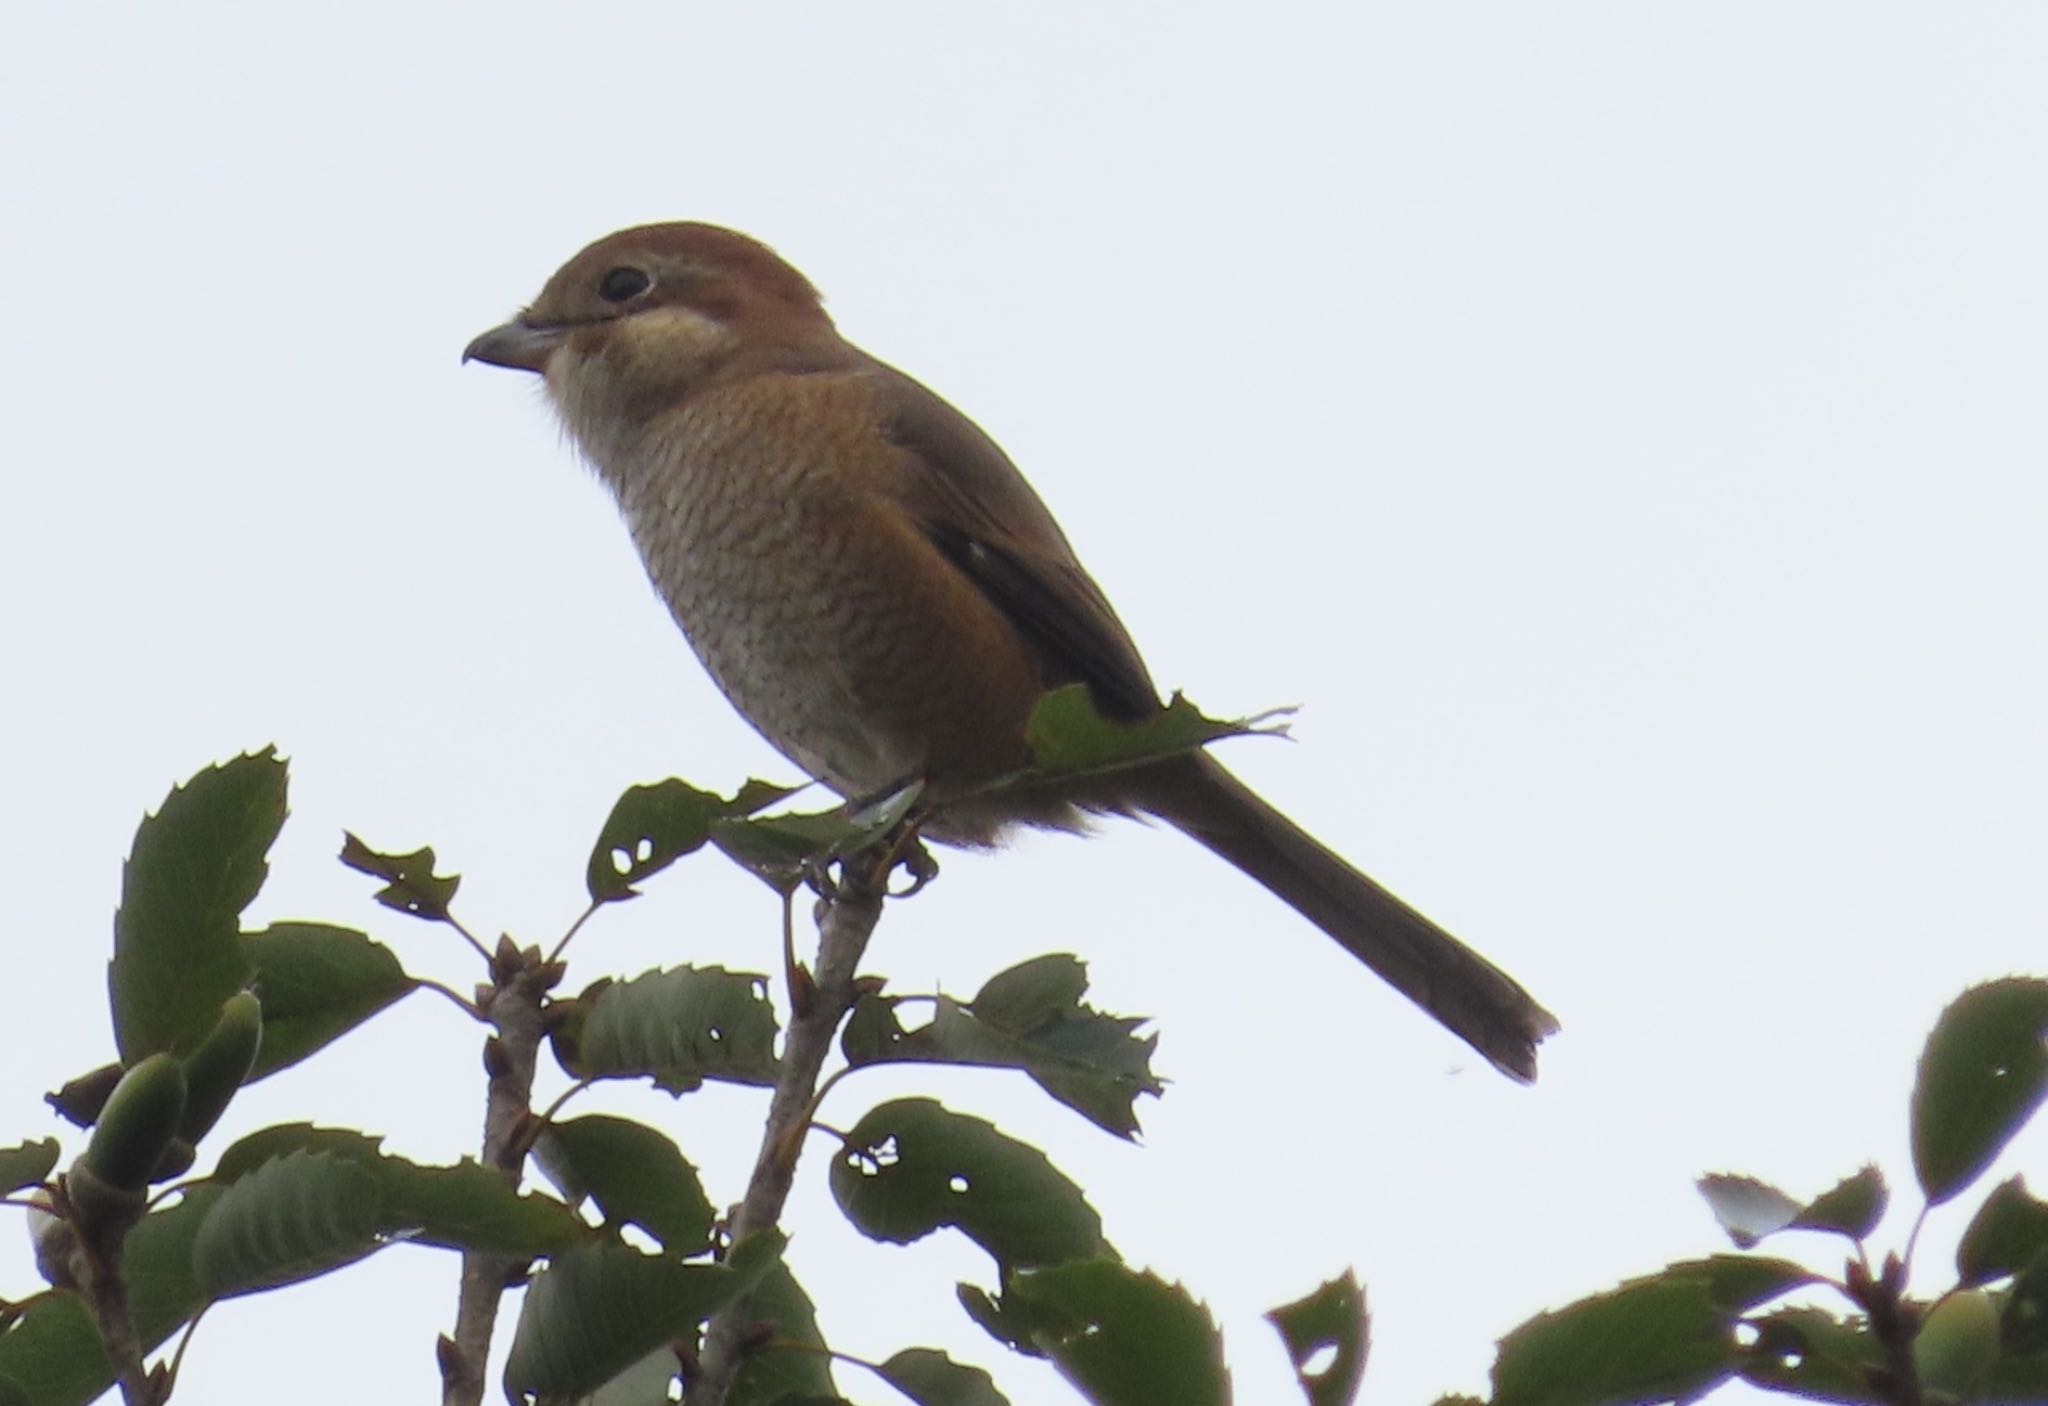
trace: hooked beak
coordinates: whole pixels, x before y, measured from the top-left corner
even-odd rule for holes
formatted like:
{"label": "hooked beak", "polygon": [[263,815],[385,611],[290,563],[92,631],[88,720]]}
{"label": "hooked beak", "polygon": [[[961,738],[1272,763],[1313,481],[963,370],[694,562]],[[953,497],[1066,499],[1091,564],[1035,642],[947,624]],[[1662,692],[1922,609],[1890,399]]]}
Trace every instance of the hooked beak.
{"label": "hooked beak", "polygon": [[465,364],[473,360],[504,368],[544,373],[549,355],[562,343],[567,329],[531,325],[522,317],[480,334],[463,350],[462,360]]}

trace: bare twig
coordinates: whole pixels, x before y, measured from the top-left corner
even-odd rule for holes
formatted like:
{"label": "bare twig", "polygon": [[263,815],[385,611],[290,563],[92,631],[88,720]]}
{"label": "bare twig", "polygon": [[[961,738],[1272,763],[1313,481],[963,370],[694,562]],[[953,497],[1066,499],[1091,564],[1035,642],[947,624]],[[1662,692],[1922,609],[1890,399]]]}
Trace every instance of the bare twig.
{"label": "bare twig", "polygon": [[[502,938],[491,963],[492,984],[479,993],[482,1016],[495,1028],[485,1044],[485,1065],[489,1080],[481,1161],[515,1187],[520,1183],[531,1113],[532,1086],[543,1029],[543,997],[561,976],[560,965],[543,960],[537,948],[521,950]],[[481,1406],[490,1346],[502,1296],[524,1263],[506,1256],[467,1252],[463,1255],[455,1328],[438,1342],[444,1406]]]}
{"label": "bare twig", "polygon": [[[857,998],[855,975],[880,912],[894,851],[885,845],[845,859],[838,884],[816,906],[819,940],[815,980],[792,992],[792,1009],[777,1081],[754,1170],[729,1228],[733,1245],[778,1224],[791,1187],[823,1066],[838,1028]],[[741,1362],[743,1337],[748,1324],[747,1300],[741,1299],[712,1318],[685,1399],[689,1406],[723,1406]]]}

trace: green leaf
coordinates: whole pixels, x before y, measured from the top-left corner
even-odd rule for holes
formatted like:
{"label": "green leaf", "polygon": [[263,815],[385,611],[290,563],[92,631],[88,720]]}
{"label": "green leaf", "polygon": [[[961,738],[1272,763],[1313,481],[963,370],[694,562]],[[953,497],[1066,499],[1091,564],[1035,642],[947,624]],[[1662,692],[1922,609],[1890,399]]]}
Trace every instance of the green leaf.
{"label": "green leaf", "polygon": [[850,1221],[870,1238],[897,1243],[911,1242],[943,1226],[956,1226],[1006,1266],[1046,1265],[1105,1253],[1099,1217],[1076,1185],[1054,1167],[1040,1150],[1006,1137],[985,1121],[951,1112],[931,1099],[909,1098],[882,1104],[853,1127],[830,1171],[831,1190]]}
{"label": "green leaf", "polygon": [[1218,1335],[1210,1314],[1183,1289],[1109,1259],[1089,1259],[1018,1273],[1010,1293],[1067,1323],[1064,1331],[1040,1331],[1039,1343],[1064,1376],[1097,1406],[1223,1406],[1232,1399]]}
{"label": "green leaf", "polygon": [[837,1395],[826,1345],[817,1323],[813,1302],[785,1263],[779,1258],[767,1270],[746,1300],[748,1320],[773,1325],[773,1342],[798,1346],[780,1347],[771,1346],[747,1353],[741,1360],[727,1406],[767,1406],[794,1398],[831,1398]]}
{"label": "green leaf", "polygon": [[302,1123],[274,1126],[246,1136],[221,1155],[213,1180],[225,1184],[235,1183],[273,1160],[296,1153],[318,1153],[350,1162],[372,1177],[379,1194],[378,1233],[450,1248],[529,1258],[563,1249],[592,1235],[568,1205],[539,1194],[521,1194],[499,1174],[468,1158],[453,1166],[424,1165],[380,1152],[382,1139],[348,1129],[323,1129]]}
{"label": "green leaf", "polygon": [[701,847],[710,838],[714,822],[727,817],[749,815],[800,790],[750,779],[733,798],[724,798],[672,778],[656,784],[631,786],[617,801],[602,828],[587,865],[586,883],[593,903],[615,902],[638,895],[634,886]]}
{"label": "green leaf", "polygon": [[930,1349],[903,1349],[879,1365],[878,1374],[918,1406],[1009,1406],[1008,1399],[996,1389],[992,1377],[983,1369],[954,1362],[945,1353]]}
{"label": "green leaf", "polygon": [[459,876],[440,876],[433,873],[437,857],[431,846],[405,854],[389,854],[373,850],[352,833],[344,832],[344,845],[338,857],[345,866],[385,881],[385,886],[372,895],[375,901],[390,909],[428,921],[449,922],[450,906],[461,882]]}
{"label": "green leaf", "polygon": [[1711,1302],[1732,1314],[1746,1312],[1795,1289],[1824,1282],[1821,1277],[1797,1262],[1763,1256],[1718,1254],[1701,1259],[1676,1262],[1666,1267],[1658,1278],[1671,1281],[1687,1278],[1699,1280],[1706,1286]]}
{"label": "green leaf", "polygon": [[555,1048],[565,1067],[578,1078],[651,1077],[658,1087],[678,1094],[696,1088],[707,1078],[760,1086],[772,1086],[776,1077],[774,1046],[777,1024],[764,976],[712,967],[681,966],[605,986],[574,1025],[556,1033]]}
{"label": "green leaf", "polygon": [[913,782],[850,814],[842,806],[826,812],[723,819],[712,825],[711,840],[725,854],[785,897],[795,892],[811,866],[867,848],[896,828],[922,794],[922,784]]}
{"label": "green leaf", "polygon": [[1733,1336],[1734,1312],[1720,1301],[1713,1278],[1691,1266],[1674,1266],[1665,1273],[1640,1279],[1529,1320],[1502,1339],[1493,1372],[1493,1406],[1579,1406],[1583,1403],[1647,1402],[1696,1396],[1731,1373],[1740,1355]]}
{"label": "green leaf", "polygon": [[1777,1188],[1754,1178],[1728,1174],[1712,1174],[1699,1178],[1697,1186],[1724,1230],[1738,1248],[1749,1249],[1765,1237],[1790,1226],[1796,1221],[1802,1205]]}
{"label": "green leaf", "polygon": [[618,1117],[593,1115],[552,1124],[535,1147],[536,1161],[573,1204],[587,1195],[595,1200],[610,1224],[630,1222],[642,1227],[672,1253],[686,1256],[708,1247],[716,1213],[704,1191],[696,1171],[667,1136],[650,1127]]}
{"label": "green leaf", "polygon": [[[85,1406],[113,1386],[113,1372],[84,1302],[70,1293],[52,1293],[35,1298],[9,1330],[0,1334],[0,1375],[15,1384],[35,1406]],[[123,1241],[123,1261],[138,1337],[145,1351],[153,1350],[196,1313],[203,1302],[192,1267],[192,1245],[198,1227],[219,1192],[207,1187],[189,1188],[177,1204],[144,1217]]]}
{"label": "green leaf", "polygon": [[263,1038],[250,1083],[296,1064],[415,989],[417,982],[405,972],[391,951],[356,930],[312,922],[282,922],[240,937],[242,952],[254,975],[254,986],[263,1009]]}
{"label": "green leaf", "polygon": [[679,1375],[681,1364],[672,1346],[664,1345],[655,1349],[579,1401],[576,1406],[670,1406],[670,1392]]}
{"label": "green leaf", "polygon": [[6,1332],[0,1335],[0,1373],[36,1406],[85,1406],[112,1385],[113,1374],[92,1317],[83,1300],[70,1293],[53,1293],[36,1298]]}
{"label": "green leaf", "polygon": [[44,1096],[45,1101],[61,1116],[80,1128],[89,1127],[96,1121],[107,1100],[125,1072],[124,1066],[117,1060],[68,1081],[57,1090]]}
{"label": "green leaf", "polygon": [[2000,1322],[2001,1341],[2009,1354],[2030,1355],[2048,1352],[2048,1251],[2033,1259],[2017,1276],[2004,1304]]}
{"label": "green leaf", "polygon": [[1912,1355],[1918,1383],[1928,1391],[1953,1400],[1967,1400],[2000,1355],[2000,1314],[1990,1295],[1981,1290],[1961,1290],[1941,1298],[1926,1315],[1912,1341]]}
{"label": "green leaf", "polygon": [[570,1400],[596,1389],[668,1342],[693,1339],[699,1325],[741,1291],[745,1281],[726,1265],[684,1264],[669,1256],[646,1255],[620,1244],[589,1244],[557,1256],[526,1290],[505,1373],[505,1389],[514,1396],[536,1396],[546,1401]]}
{"label": "green leaf", "polygon": [[25,1390],[10,1379],[0,1375],[0,1406],[36,1406]]}
{"label": "green leaf", "polygon": [[1754,1321],[1757,1340],[1740,1355],[1739,1375],[1750,1383],[1823,1400],[1883,1404],[1888,1398],[1871,1385],[1875,1374],[1886,1371],[1887,1352],[1861,1321],[1847,1322],[1818,1308],[1783,1308]]}
{"label": "green leaf", "polygon": [[[1139,1129],[1134,1103],[1140,1094],[1160,1095],[1164,1086],[1149,1067],[1157,1036],[1135,1036],[1144,1018],[1110,1016],[1078,1003],[1078,992],[1063,983],[1064,1005],[1042,1001],[988,1003],[988,988],[969,1006],[949,998],[865,996],[858,1002],[841,1040],[844,1054],[853,1066],[890,1062],[931,1062],[1016,1069],[1026,1073],[1052,1096],[1113,1134],[1131,1138]],[[932,1007],[932,1019],[916,1030],[906,1030],[897,1011],[906,1004]],[[1079,960],[1063,956],[1024,964],[1040,971],[1083,972]]]}
{"label": "green leaf", "polygon": [[381,1207],[375,1180],[359,1165],[329,1153],[296,1152],[264,1164],[225,1190],[205,1218],[192,1248],[200,1285],[210,1300],[313,1278],[360,1259],[380,1246],[377,1232]]}
{"label": "green leaf", "polygon": [[[1046,1355],[1037,1342],[1041,1315],[1029,1305],[1002,1291],[994,1295],[975,1285],[960,1282],[956,1287],[956,1297],[969,1317],[996,1341],[1022,1355],[1041,1358]],[[1003,1271],[1002,1277],[1006,1285],[1012,1277],[1008,1271]]]}
{"label": "green leaf", "polygon": [[1867,1165],[1808,1203],[1791,1224],[1795,1228],[1832,1232],[1861,1243],[1874,1232],[1888,1205],[1888,1189],[1880,1171],[1873,1165]]}
{"label": "green leaf", "polygon": [[1284,734],[1284,728],[1262,727],[1265,718],[1222,720],[1207,717],[1177,692],[1163,711],[1139,724],[1107,720],[1095,709],[1085,684],[1072,684],[1048,693],[1038,702],[1027,725],[1026,737],[1033,757],[1032,780],[1121,769],[1170,756],[1188,753],[1220,739],[1237,736]]}
{"label": "green leaf", "polygon": [[1310,1406],[1352,1406],[1362,1382],[1370,1338],[1370,1325],[1364,1293],[1349,1270],[1341,1278],[1327,1282],[1306,1297],[1270,1311],[1266,1316],[1280,1334]]}
{"label": "green leaf", "polygon": [[286,816],[286,766],[271,747],[204,770],[169,794],[160,809],[140,824],[124,872],[109,979],[116,1047],[128,1067],[155,1052],[186,1053],[209,1033],[223,1003],[246,984],[250,971],[238,943],[238,916],[259,891],[268,873],[267,854]]}
{"label": "green leaf", "polygon": [[59,1159],[61,1151],[56,1140],[47,1138],[0,1149],[0,1195],[36,1185],[45,1181]]}
{"label": "green leaf", "polygon": [[1961,1285],[1971,1287],[2015,1274],[2048,1249],[2048,1204],[2029,1195],[2023,1175],[2016,1175],[1994,1188],[1967,1227],[1957,1247],[1956,1264]]}
{"label": "green leaf", "polygon": [[2042,1042],[2048,1027],[2048,980],[2012,978],[1980,985],[1965,992],[1943,1012],[1924,1049],[1911,1102],[1912,1151],[1918,1179],[1930,1204],[1941,1204],[1968,1186],[1993,1160],[2048,1095],[2048,1050]]}

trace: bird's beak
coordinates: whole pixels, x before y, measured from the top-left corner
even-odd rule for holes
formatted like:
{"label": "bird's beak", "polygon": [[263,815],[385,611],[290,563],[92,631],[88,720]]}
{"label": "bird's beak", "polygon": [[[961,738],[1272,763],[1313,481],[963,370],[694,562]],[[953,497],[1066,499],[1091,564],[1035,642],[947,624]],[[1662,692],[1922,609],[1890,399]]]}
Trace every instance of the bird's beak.
{"label": "bird's beak", "polygon": [[463,352],[462,360],[465,364],[473,360],[496,366],[538,373],[544,372],[549,355],[561,344],[567,329],[532,325],[519,318],[483,333],[470,342]]}

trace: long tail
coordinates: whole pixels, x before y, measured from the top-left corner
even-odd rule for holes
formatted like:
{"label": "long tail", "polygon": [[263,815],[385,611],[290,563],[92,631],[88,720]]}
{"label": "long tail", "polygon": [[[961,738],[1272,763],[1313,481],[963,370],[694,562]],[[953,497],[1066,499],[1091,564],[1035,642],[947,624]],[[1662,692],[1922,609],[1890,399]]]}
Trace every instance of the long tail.
{"label": "long tail", "polygon": [[1506,973],[1330,851],[1205,754],[1143,770],[1140,806],[1174,825],[1264,885],[1508,1075],[1524,1083],[1536,1079],[1536,1044],[1559,1029],[1558,1021]]}

